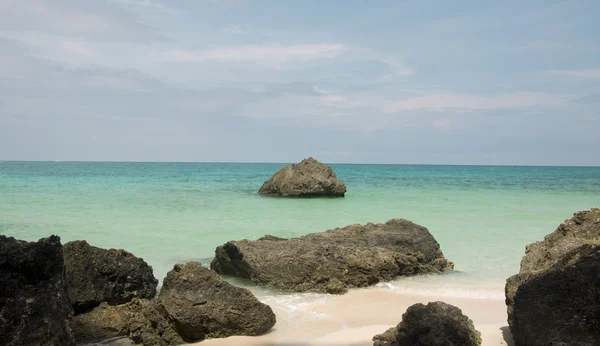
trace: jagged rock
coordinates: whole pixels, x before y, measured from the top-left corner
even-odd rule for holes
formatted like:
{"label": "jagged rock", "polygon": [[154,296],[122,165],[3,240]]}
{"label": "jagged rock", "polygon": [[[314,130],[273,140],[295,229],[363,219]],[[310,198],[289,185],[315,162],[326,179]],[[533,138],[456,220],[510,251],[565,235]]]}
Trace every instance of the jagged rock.
{"label": "jagged rock", "polygon": [[217,248],[211,266],[217,273],[247,278],[257,283],[283,290],[301,292],[306,291],[336,293],[343,293],[349,288],[373,285],[381,281],[389,281],[398,276],[404,276],[431,273],[440,273],[453,268],[453,264],[445,259],[437,242],[426,228],[403,219],[393,219],[383,224],[352,225],[287,240],[280,239],[272,240],[267,238],[256,241],[245,240],[231,241]]}
{"label": "jagged rock", "polygon": [[398,327],[396,326],[390,328],[383,333],[376,335],[372,338],[374,346],[394,346],[397,340],[398,336]]}
{"label": "jagged rock", "polygon": [[600,301],[598,297],[600,292],[600,209],[596,208],[575,213],[573,217],[565,221],[552,233],[547,235],[544,240],[526,246],[526,254],[522,259],[520,272],[506,280],[506,301],[508,312],[508,321],[516,346],[558,345],[583,346],[600,345]]}
{"label": "jagged rock", "polygon": [[247,289],[236,287],[224,281],[212,270],[202,267],[199,262],[190,262],[186,264],[178,264],[168,273],[158,298],[151,300],[133,299],[130,303],[114,306],[104,303],[89,312],[76,316],[74,323],[75,335],[78,342],[95,342],[114,337],[127,336],[137,344],[162,346],[182,344],[186,342],[196,342],[208,338],[216,338],[237,335],[257,335],[265,333],[275,324],[275,315],[269,306],[260,302]]}
{"label": "jagged rock", "polygon": [[174,323],[177,331],[186,342],[193,342],[208,338],[226,337],[234,335],[260,335],[272,328],[276,321],[275,315],[269,306],[262,303],[247,289],[236,287],[222,280],[216,272],[204,267],[198,262],[191,262],[184,264],[176,264],[164,280],[159,299],[169,317]]}
{"label": "jagged rock", "polygon": [[90,344],[120,337],[128,337],[133,343],[148,346],[164,346],[185,344],[183,340],[178,334],[172,322],[168,319],[168,315],[162,306],[159,300],[144,300],[135,298],[130,302],[125,304],[112,306],[104,303],[88,312],[75,316],[73,322],[73,330],[77,344]]}
{"label": "jagged rock", "polygon": [[303,160],[299,164],[283,167],[277,172],[267,181],[263,184],[258,193],[264,195],[291,197],[344,197],[346,190],[345,184],[338,180],[335,174],[331,167],[324,165],[311,157]]}
{"label": "jagged rock", "polygon": [[126,304],[113,306],[104,303],[90,311],[86,313],[80,314],[74,317],[72,323],[73,333],[77,343],[84,343],[99,342],[104,340],[122,336],[127,336],[129,333],[129,326],[134,315],[140,312],[141,305],[135,298],[134,301]]}
{"label": "jagged rock", "polygon": [[76,315],[90,310],[104,302],[110,305],[124,304],[135,298],[151,298],[155,296],[158,282],[154,276],[151,267],[143,260],[124,250],[118,249],[102,249],[90,245],[85,241],[75,241],[64,244],[64,252],[67,278],[69,289],[69,296]]}
{"label": "jagged rock", "polygon": [[67,297],[63,252],[59,236],[53,236],[34,242],[27,242],[0,235],[0,345],[20,346],[33,345],[56,346],[75,345],[69,321],[74,313]]}
{"label": "jagged rock", "polygon": [[463,315],[461,310],[454,306],[439,301],[437,302],[431,302],[426,305],[420,303],[410,306],[402,316],[402,320],[397,327],[391,328],[384,333],[373,337],[374,346],[477,346],[481,345],[481,334],[475,329],[472,321],[467,316]]}
{"label": "jagged rock", "polygon": [[178,333],[174,324],[160,300],[155,299],[151,301],[139,300],[132,301],[132,304],[140,304],[137,308],[139,312],[134,314],[129,324],[129,337],[134,343],[146,346],[161,346],[180,345],[185,343],[183,339]]}

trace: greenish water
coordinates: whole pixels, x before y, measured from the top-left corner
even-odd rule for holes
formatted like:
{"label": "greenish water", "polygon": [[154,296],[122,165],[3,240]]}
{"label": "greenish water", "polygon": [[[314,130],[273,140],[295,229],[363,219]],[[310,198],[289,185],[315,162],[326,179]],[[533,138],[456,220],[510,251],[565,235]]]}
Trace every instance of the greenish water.
{"label": "greenish water", "polygon": [[198,259],[207,262],[217,246],[231,239],[255,239],[265,234],[292,237],[355,223],[382,222],[395,217],[401,217],[426,226],[439,242],[446,257],[455,262],[458,274],[440,277],[423,277],[398,280],[391,285],[397,290],[434,290],[463,295],[486,295],[489,289],[498,295],[506,278],[516,272],[526,244],[541,239],[575,211],[600,205],[600,167],[431,166],[423,165],[332,165],[338,176],[349,188],[344,199],[289,199],[262,197],[255,190],[284,164],[182,163],[86,163],[64,162],[0,162],[0,233],[31,241],[52,234],[59,234],[64,242],[83,238],[94,246],[123,248],[147,260],[154,268],[156,277],[161,279],[174,263]]}

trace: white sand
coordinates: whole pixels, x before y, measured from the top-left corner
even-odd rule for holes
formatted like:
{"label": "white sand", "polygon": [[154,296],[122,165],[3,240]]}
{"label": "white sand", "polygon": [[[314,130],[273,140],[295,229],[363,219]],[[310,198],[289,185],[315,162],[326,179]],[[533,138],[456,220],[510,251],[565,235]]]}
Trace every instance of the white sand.
{"label": "white sand", "polygon": [[483,299],[406,295],[382,288],[365,289],[353,290],[342,296],[329,296],[325,299],[303,306],[301,311],[292,315],[275,309],[278,322],[268,334],[255,337],[235,337],[206,340],[196,345],[209,346],[215,345],[286,346],[302,345],[307,346],[343,345],[362,346],[372,346],[372,337],[399,323],[402,315],[410,305],[440,300],[458,307],[474,321],[476,328],[481,332],[484,346],[513,345],[506,321],[506,307],[502,299]]}

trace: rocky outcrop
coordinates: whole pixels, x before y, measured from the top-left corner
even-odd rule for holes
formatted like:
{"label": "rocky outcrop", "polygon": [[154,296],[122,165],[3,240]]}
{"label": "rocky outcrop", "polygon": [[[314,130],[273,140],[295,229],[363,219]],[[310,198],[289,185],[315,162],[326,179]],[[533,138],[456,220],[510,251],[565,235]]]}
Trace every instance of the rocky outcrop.
{"label": "rocky outcrop", "polygon": [[67,296],[64,264],[62,247],[58,236],[53,236],[41,239],[36,242],[27,242],[0,235],[0,345],[22,346],[29,345],[60,346],[67,345],[75,345],[69,321],[72,316],[73,312]]}
{"label": "rocky outcrop", "polygon": [[292,197],[344,197],[346,190],[345,184],[338,180],[335,174],[331,167],[324,165],[311,157],[302,161],[298,164],[284,167],[277,172],[267,181],[263,184],[258,193],[264,195]]}
{"label": "rocky outcrop", "polygon": [[272,328],[275,323],[275,315],[269,306],[260,302],[247,289],[236,287],[224,281],[213,271],[204,267],[198,262],[190,262],[186,264],[178,264],[168,273],[158,298],[151,300],[134,299],[130,303],[114,306],[104,303],[89,312],[76,316],[74,322],[74,332],[78,342],[95,342],[114,337],[127,336],[135,343],[146,345],[178,345],[187,342],[196,342],[208,338],[217,338],[235,335],[260,335]]}
{"label": "rocky outcrop", "polygon": [[426,228],[403,219],[393,219],[383,224],[352,225],[287,240],[267,238],[256,241],[245,240],[231,241],[217,248],[211,267],[218,273],[250,279],[259,284],[289,291],[299,291],[327,292],[334,294],[344,293],[348,288],[369,286],[382,281],[389,281],[398,276],[404,276],[431,273],[440,273],[453,268],[453,264],[445,259],[437,242]]}
{"label": "rocky outcrop", "polygon": [[472,321],[467,316],[463,315],[461,310],[454,306],[439,301],[437,302],[431,302],[426,305],[418,303],[409,307],[402,317],[402,320],[398,326],[390,329],[383,334],[377,335],[373,338],[374,346],[477,346],[481,345],[481,334],[475,329]]}
{"label": "rocky outcrop", "polygon": [[64,254],[69,292],[69,296],[76,315],[90,310],[104,302],[110,305],[124,304],[135,298],[151,298],[155,296],[158,280],[153,276],[152,268],[143,260],[124,250],[111,249],[107,250],[91,246],[85,241],[75,241],[64,244]]}
{"label": "rocky outcrop", "polygon": [[573,217],[565,221],[552,233],[547,235],[544,240],[526,246],[526,254],[522,259],[520,272],[506,280],[506,302],[508,310],[508,321],[516,346],[559,345],[585,346],[600,345],[600,302],[598,298],[600,290],[600,218],[600,209],[594,208],[589,210],[575,213]]}
{"label": "rocky outcrop", "polygon": [[247,289],[236,287],[222,280],[216,272],[204,267],[198,262],[190,262],[186,264],[176,264],[164,280],[159,298],[170,319],[174,322],[177,331],[186,342],[193,342],[208,338],[228,337],[234,335],[260,335],[272,328],[276,321],[275,315],[269,306],[262,303]]}

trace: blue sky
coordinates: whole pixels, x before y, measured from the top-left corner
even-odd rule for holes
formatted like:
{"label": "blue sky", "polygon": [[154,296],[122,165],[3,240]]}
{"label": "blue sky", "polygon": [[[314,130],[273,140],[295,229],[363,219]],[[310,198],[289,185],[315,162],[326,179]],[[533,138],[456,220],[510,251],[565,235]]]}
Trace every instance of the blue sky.
{"label": "blue sky", "polygon": [[27,0],[0,0],[0,160],[216,161],[255,162],[293,162],[309,156],[328,162],[386,163],[573,165],[600,165],[600,33],[599,1],[348,1],[160,0]]}

